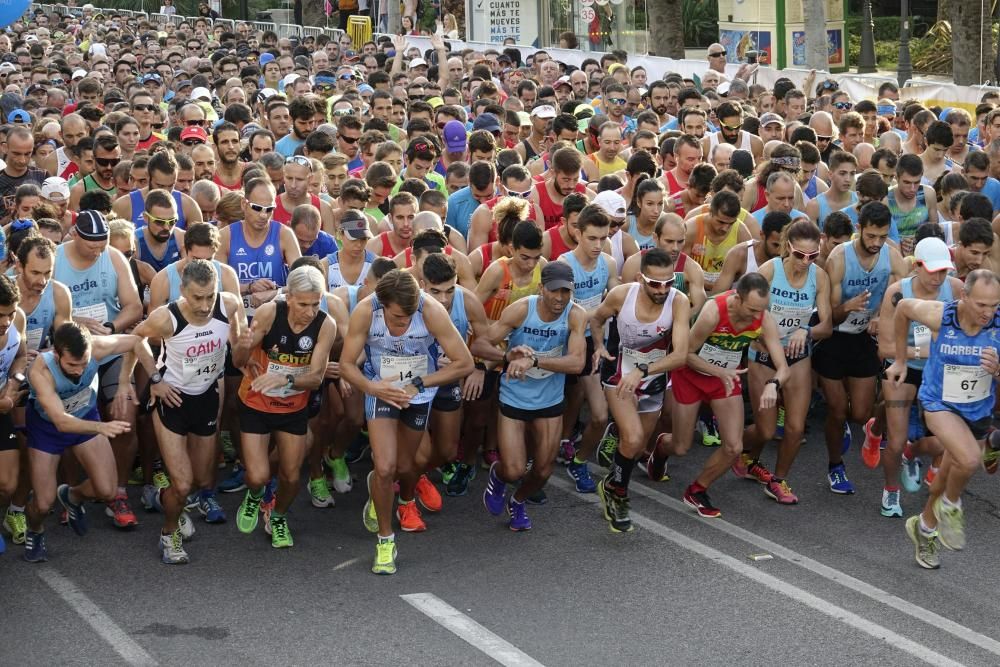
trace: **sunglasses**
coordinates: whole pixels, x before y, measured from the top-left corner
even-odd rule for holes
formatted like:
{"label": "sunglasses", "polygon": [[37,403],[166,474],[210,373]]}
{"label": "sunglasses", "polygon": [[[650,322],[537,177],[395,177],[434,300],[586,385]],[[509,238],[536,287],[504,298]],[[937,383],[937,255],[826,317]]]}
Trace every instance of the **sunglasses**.
{"label": "sunglasses", "polygon": [[832,135],[817,135],[817,141],[821,141],[826,142],[832,141],[833,137]]}
{"label": "sunglasses", "polygon": [[530,187],[527,191],[517,191],[508,189],[507,192],[508,196],[515,197],[523,199],[527,199],[534,190]]}
{"label": "sunglasses", "polygon": [[205,142],[198,139],[190,139],[182,141],[183,145],[190,147],[198,146],[199,145],[203,145]]}
{"label": "sunglasses", "polygon": [[322,92],[329,92],[335,90],[335,86],[332,84],[319,84],[315,86],[315,90]]}
{"label": "sunglasses", "polygon": [[338,133],[339,138],[347,143],[352,145],[358,142],[359,137],[349,137]]}
{"label": "sunglasses", "polygon": [[156,106],[152,104],[137,104],[132,107],[134,111],[151,112],[155,110]]}
{"label": "sunglasses", "polygon": [[833,107],[839,110],[851,110],[854,106],[852,102],[833,102]]}
{"label": "sunglasses", "polygon": [[178,221],[178,217],[164,218],[160,218],[152,215],[145,211],[144,215],[151,223],[155,223],[169,228],[174,226]]}
{"label": "sunglasses", "polygon": [[121,254],[127,259],[130,259],[134,257],[135,253],[135,251],[131,249]]}
{"label": "sunglasses", "polygon": [[312,172],[312,163],[309,159],[304,156],[298,155],[294,155],[286,158],[285,164],[290,164],[292,163],[307,167]]}
{"label": "sunglasses", "polygon": [[262,205],[254,203],[248,202],[248,206],[254,211],[260,213],[264,213],[270,215],[276,209],[276,205]]}
{"label": "sunglasses", "polygon": [[159,122],[161,123],[152,123],[151,126],[154,129],[161,130],[165,128],[165,123]]}
{"label": "sunglasses", "polygon": [[738,123],[734,125],[727,124],[720,121],[720,126],[726,129],[733,130],[733,131],[742,129],[742,125]]}
{"label": "sunglasses", "polygon": [[616,105],[625,105],[627,101],[625,98],[608,98],[608,102],[611,104]]}
{"label": "sunglasses", "polygon": [[650,278],[644,274],[640,273],[645,283],[650,287],[654,289],[659,289],[672,287],[675,281],[675,276],[667,280],[655,280]]}
{"label": "sunglasses", "polygon": [[797,259],[804,260],[808,262],[812,262],[816,260],[820,254],[820,251],[809,252],[809,253],[797,250],[793,246],[791,249],[791,255]]}
{"label": "sunglasses", "polygon": [[120,158],[95,158],[96,164],[103,167],[112,167],[116,166],[121,162]]}
{"label": "sunglasses", "polygon": [[724,51],[713,53],[708,54],[708,56],[713,58],[718,57],[723,57],[727,55],[727,51],[724,50]]}
{"label": "sunglasses", "polygon": [[190,127],[191,126],[201,126],[204,124],[204,120],[196,119],[185,120],[185,125]]}

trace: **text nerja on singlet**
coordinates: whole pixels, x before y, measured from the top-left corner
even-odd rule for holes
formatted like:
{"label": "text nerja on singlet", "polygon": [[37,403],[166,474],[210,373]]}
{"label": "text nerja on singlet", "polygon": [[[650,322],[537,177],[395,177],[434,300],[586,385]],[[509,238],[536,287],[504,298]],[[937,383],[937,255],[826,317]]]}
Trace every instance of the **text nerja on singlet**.
{"label": "text nerja on singlet", "polygon": [[772,285],[771,292],[775,296],[797,302],[802,301],[812,301],[814,297],[806,291],[794,290],[786,290]]}
{"label": "text nerja on singlet", "polygon": [[560,335],[561,331],[554,329],[543,329],[531,327],[522,327],[522,331],[526,334],[546,338]]}
{"label": "text nerja on singlet", "polygon": [[91,290],[97,290],[99,287],[96,280],[86,280],[81,283],[68,285],[66,286],[74,293],[83,292]]}
{"label": "text nerja on singlet", "polygon": [[883,280],[883,276],[875,275],[870,275],[863,278],[853,279],[848,278],[845,282],[847,286],[856,287],[863,287],[876,285]]}

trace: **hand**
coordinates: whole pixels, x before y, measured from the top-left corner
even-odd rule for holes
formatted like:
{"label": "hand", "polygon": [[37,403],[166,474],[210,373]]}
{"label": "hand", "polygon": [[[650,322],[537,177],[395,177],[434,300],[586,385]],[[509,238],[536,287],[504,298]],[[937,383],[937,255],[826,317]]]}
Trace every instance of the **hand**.
{"label": "hand", "polygon": [[27,350],[26,352],[27,364],[30,366],[34,361],[40,352],[37,350]]}
{"label": "hand", "polygon": [[619,398],[624,398],[633,396],[636,389],[644,378],[642,373],[639,369],[634,369],[620,379],[617,386],[616,392]]}
{"label": "hand", "polygon": [[251,387],[255,392],[264,393],[287,385],[287,379],[284,375],[270,372],[258,376],[251,382]]}
{"label": "hand", "polygon": [[254,292],[250,297],[251,307],[258,308],[274,299],[275,295],[268,292]]}
{"label": "hand", "polygon": [[596,372],[599,368],[602,359],[610,361],[614,361],[617,357],[612,356],[603,345],[595,348],[593,355],[593,367]]}
{"label": "hand", "polygon": [[251,348],[256,327],[256,319],[251,324],[251,326],[241,332],[237,340],[236,346],[244,350],[247,350]]}
{"label": "hand", "polygon": [[871,319],[867,328],[867,333],[872,336],[878,336],[878,318]]}
{"label": "hand", "polygon": [[843,309],[848,312],[852,312],[861,311],[867,309],[868,300],[870,295],[870,291],[866,290],[864,292],[860,293],[854,297],[843,303]]}
{"label": "hand", "polygon": [[777,403],[777,386],[773,383],[767,383],[765,386],[760,398],[760,409],[763,410],[773,408]]}
{"label": "hand", "polygon": [[354,389],[352,385],[346,381],[340,378],[339,383],[339,389],[342,397],[346,399],[351,397],[354,393]]}
{"label": "hand", "polygon": [[907,374],[907,370],[905,360],[897,360],[885,370],[886,379],[896,388],[899,388],[902,384]]}
{"label": "hand", "polygon": [[73,317],[74,321],[78,324],[89,330],[93,335],[110,335],[111,331],[100,322],[93,318],[85,317]]}
{"label": "hand", "polygon": [[138,400],[135,389],[132,384],[124,385],[119,384],[119,387],[113,399],[110,408],[111,414],[115,419],[127,420],[132,411],[132,407],[138,405]]}
{"label": "hand", "polygon": [[250,291],[255,293],[260,292],[269,291],[277,288],[277,284],[271,280],[266,278],[262,278],[255,281],[250,284]]}
{"label": "hand", "polygon": [[513,380],[517,380],[523,378],[528,370],[530,370],[534,365],[533,359],[529,358],[519,358],[507,364],[506,372],[509,378]]}
{"label": "hand", "polygon": [[995,377],[1000,370],[1000,357],[996,348],[992,347],[985,347],[982,352],[980,358],[980,363],[982,368],[991,375]]}
{"label": "hand", "polygon": [[400,34],[392,36],[392,41],[397,57],[403,57],[403,50],[405,49],[407,41],[405,35]]}
{"label": "hand", "polygon": [[808,331],[803,328],[799,328],[790,337],[786,349],[786,354],[792,358],[797,358],[804,355],[807,348],[809,338]]}
{"label": "hand", "polygon": [[442,36],[436,34],[432,34],[429,41],[432,48],[436,51],[444,48],[444,42]]}
{"label": "hand", "polygon": [[338,362],[328,362],[324,375],[324,379],[333,379],[335,380],[340,378],[340,366]]}
{"label": "hand", "polygon": [[485,378],[485,371],[476,368],[470,375],[465,378],[462,389],[463,400],[472,401],[476,400],[481,396]]}
{"label": "hand", "polygon": [[730,370],[722,370],[722,374],[718,377],[722,380],[727,395],[732,394],[740,375],[745,374],[748,369],[740,369]]}
{"label": "hand", "polygon": [[99,434],[111,439],[131,430],[131,425],[125,421],[119,421],[106,422],[97,422],[97,429]]}
{"label": "hand", "polygon": [[151,404],[158,400],[164,403],[167,407],[176,408],[180,407],[182,403],[180,392],[170,385],[162,381],[158,383],[150,385]]}
{"label": "hand", "polygon": [[411,395],[402,388],[395,386],[392,382],[384,380],[380,380],[374,383],[369,393],[376,398],[398,409],[404,409],[409,406]]}

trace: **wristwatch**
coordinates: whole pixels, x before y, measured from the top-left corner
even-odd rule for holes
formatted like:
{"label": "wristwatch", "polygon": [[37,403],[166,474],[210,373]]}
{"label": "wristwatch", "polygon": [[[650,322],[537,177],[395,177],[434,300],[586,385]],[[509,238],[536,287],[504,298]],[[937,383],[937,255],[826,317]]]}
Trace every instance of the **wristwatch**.
{"label": "wristwatch", "polygon": [[422,377],[416,376],[411,379],[411,383],[416,389],[419,394],[425,390],[425,386]]}
{"label": "wristwatch", "polygon": [[532,369],[533,368],[538,368],[539,366],[539,361],[538,357],[533,357]]}
{"label": "wristwatch", "polygon": [[644,363],[640,363],[636,365],[636,368],[642,372],[643,379],[644,378],[648,377],[649,372],[649,368],[648,364]]}
{"label": "wristwatch", "polygon": [[111,334],[116,334],[116,329],[114,324],[112,321],[108,321],[103,324],[104,327],[108,328],[111,332]]}
{"label": "wristwatch", "polygon": [[765,382],[765,385],[769,384],[773,384],[777,387],[775,388],[779,390],[781,389],[781,385],[780,381],[776,378],[771,378]]}
{"label": "wristwatch", "polygon": [[296,377],[290,374],[287,374],[286,377],[286,389],[292,389]]}
{"label": "wristwatch", "polygon": [[162,375],[158,372],[154,372],[150,377],[150,381],[152,385],[159,384],[162,380]]}

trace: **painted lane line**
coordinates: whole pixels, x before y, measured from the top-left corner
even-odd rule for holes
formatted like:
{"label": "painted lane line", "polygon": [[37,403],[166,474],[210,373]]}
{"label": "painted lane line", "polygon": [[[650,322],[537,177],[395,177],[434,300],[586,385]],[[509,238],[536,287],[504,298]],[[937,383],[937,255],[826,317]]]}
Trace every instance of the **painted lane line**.
{"label": "painted lane line", "polygon": [[37,570],[38,576],[108,643],[129,665],[146,666],[158,665],[157,661],[138,644],[71,581],[52,569]]}
{"label": "painted lane line", "polygon": [[543,667],[543,665],[516,647],[431,593],[401,594],[402,599],[439,624],[500,664],[510,667]]}
{"label": "painted lane line", "polygon": [[355,558],[345,561],[332,568],[333,571],[338,571],[349,567],[362,560],[362,557],[355,557]]}

